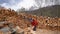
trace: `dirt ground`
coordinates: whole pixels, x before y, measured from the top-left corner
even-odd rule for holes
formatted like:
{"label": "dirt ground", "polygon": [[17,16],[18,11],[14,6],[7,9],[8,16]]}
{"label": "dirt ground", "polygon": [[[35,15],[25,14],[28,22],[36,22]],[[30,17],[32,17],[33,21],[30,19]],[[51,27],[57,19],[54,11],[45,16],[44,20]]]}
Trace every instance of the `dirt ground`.
{"label": "dirt ground", "polygon": [[33,34],[60,34],[60,31],[58,30],[54,30],[42,29],[37,29],[35,32],[31,30],[30,33],[27,33],[30,34],[32,33]]}
{"label": "dirt ground", "polygon": [[36,34],[60,34],[60,31],[55,30],[55,31],[43,29],[37,29]]}

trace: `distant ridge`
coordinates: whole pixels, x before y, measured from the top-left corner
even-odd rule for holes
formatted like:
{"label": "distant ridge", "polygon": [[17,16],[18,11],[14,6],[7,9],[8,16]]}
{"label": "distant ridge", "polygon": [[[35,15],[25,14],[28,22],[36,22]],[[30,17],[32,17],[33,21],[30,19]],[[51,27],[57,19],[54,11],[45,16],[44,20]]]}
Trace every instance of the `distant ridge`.
{"label": "distant ridge", "polygon": [[50,6],[37,9],[38,10],[28,11],[23,11],[26,13],[32,14],[40,16],[44,16],[55,17],[60,17],[60,5],[53,5],[55,6]]}

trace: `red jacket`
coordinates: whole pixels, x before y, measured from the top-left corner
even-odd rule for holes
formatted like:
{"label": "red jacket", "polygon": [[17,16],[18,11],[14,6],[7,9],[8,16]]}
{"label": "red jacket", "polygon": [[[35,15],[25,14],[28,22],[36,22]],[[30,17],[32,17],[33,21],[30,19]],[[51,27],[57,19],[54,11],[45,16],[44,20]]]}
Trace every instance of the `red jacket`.
{"label": "red jacket", "polygon": [[31,26],[37,26],[38,24],[37,20],[33,20],[31,24],[33,25]]}

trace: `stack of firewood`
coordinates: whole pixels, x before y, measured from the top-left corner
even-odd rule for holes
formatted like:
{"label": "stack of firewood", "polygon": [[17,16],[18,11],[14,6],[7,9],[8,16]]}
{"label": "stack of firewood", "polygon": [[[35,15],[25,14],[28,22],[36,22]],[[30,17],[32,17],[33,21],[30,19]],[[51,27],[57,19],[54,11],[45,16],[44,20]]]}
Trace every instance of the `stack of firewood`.
{"label": "stack of firewood", "polygon": [[[3,24],[0,24],[0,26],[2,28],[6,26],[10,27],[9,26],[10,24],[14,24],[12,25],[14,29],[16,26],[20,26],[18,27],[22,29],[22,30],[26,29],[29,30],[27,29],[29,26],[32,27],[31,24],[31,22],[29,20],[30,18],[35,19],[38,21],[38,27],[36,28],[47,28],[48,25],[49,28],[54,27],[60,27],[60,18],[57,18],[53,17],[55,18],[44,16],[40,16],[29,14],[23,13],[19,13],[19,14],[13,10],[9,9],[0,9],[0,23],[2,22]],[[3,23],[3,22],[4,22],[5,23]]]}

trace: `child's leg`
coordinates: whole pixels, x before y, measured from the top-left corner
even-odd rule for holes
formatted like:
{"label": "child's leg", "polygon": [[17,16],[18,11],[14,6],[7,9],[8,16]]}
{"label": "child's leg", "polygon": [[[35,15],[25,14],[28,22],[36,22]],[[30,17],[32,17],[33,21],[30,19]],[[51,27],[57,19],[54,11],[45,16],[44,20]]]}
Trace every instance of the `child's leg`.
{"label": "child's leg", "polygon": [[36,31],[36,26],[34,26],[33,31]]}

